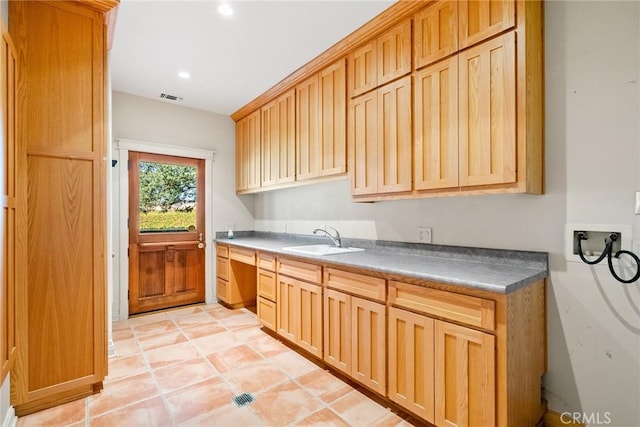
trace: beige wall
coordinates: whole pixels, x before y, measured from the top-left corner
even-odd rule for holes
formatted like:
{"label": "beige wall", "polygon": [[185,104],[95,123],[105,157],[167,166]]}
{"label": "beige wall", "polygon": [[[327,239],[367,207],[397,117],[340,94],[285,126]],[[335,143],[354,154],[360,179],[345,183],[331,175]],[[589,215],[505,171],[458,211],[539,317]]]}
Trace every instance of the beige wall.
{"label": "beige wall", "polygon": [[[216,152],[212,173],[212,183],[213,191],[206,200],[212,204],[213,216],[213,231],[224,231],[227,223],[234,222],[237,230],[249,230],[254,228],[253,211],[253,199],[249,196],[240,197],[235,196],[235,125],[229,117],[117,92],[113,92],[113,108],[112,115],[113,137],[137,140],[161,144],[211,150]],[[113,248],[116,253],[113,269],[114,284],[113,307],[113,315],[117,318],[120,311],[119,281],[120,267],[117,261],[119,244],[118,231],[122,219],[119,213],[119,181],[118,174],[114,173],[112,178],[114,223],[113,224]],[[208,240],[213,239],[213,233],[209,232]],[[124,167],[119,163],[116,168]]]}
{"label": "beige wall", "polygon": [[633,215],[634,192],[640,190],[640,65],[640,2],[554,2],[545,3],[546,85],[546,195],[506,195],[441,198],[362,204],[350,203],[347,180],[256,195],[255,204],[256,228],[268,230],[310,233],[314,226],[335,224],[347,236],[406,241],[415,241],[417,225],[433,227],[433,243],[542,251],[549,252],[551,275],[548,284],[548,372],[544,380],[545,396],[552,410],[600,413],[601,421],[608,411],[615,426],[640,426],[640,285],[624,286],[612,279],[606,267],[564,261],[564,223],[626,224],[633,227],[635,242],[640,238],[639,217]]}

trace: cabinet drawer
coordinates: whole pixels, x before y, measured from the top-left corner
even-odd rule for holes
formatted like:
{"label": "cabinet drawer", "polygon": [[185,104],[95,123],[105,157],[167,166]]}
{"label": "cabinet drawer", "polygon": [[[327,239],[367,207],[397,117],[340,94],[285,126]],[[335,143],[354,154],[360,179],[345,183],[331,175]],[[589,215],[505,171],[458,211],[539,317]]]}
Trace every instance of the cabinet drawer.
{"label": "cabinet drawer", "polygon": [[225,258],[228,258],[228,246],[224,245],[217,244],[216,246],[217,256]]}
{"label": "cabinet drawer", "polygon": [[347,272],[331,268],[325,270],[325,282],[328,287],[340,290],[359,296],[385,302],[385,280],[383,279],[360,274]]}
{"label": "cabinet drawer", "polygon": [[217,288],[217,297],[218,299],[223,301],[229,303],[230,297],[230,287],[229,283],[225,280],[218,278],[216,282]]}
{"label": "cabinet drawer", "polygon": [[249,249],[245,249],[241,248],[231,247],[229,250],[229,259],[254,266],[256,265],[255,256],[255,251]]}
{"label": "cabinet drawer", "polygon": [[276,259],[275,255],[271,255],[262,253],[259,253],[257,257],[258,261],[257,262],[257,266],[261,269],[270,271],[275,272],[276,270]]}
{"label": "cabinet drawer", "polygon": [[298,279],[318,284],[322,282],[322,267],[318,265],[310,264],[302,262],[285,259],[278,259],[277,263],[278,267],[278,274],[283,274]]}
{"label": "cabinet drawer", "polygon": [[229,260],[218,255],[216,259],[216,273],[217,277],[221,279],[228,280],[228,275],[229,271],[228,270],[228,266]]}
{"label": "cabinet drawer", "polygon": [[257,313],[259,321],[263,324],[263,326],[273,331],[276,331],[276,303],[273,302],[261,297],[259,297],[257,301]]}
{"label": "cabinet drawer", "polygon": [[495,330],[495,302],[491,300],[419,286],[393,281],[389,281],[389,302],[394,305],[411,309],[421,312],[473,326],[489,330]]}
{"label": "cabinet drawer", "polygon": [[276,301],[276,294],[277,290],[276,285],[276,274],[273,272],[260,269],[258,271],[258,295],[272,301]]}

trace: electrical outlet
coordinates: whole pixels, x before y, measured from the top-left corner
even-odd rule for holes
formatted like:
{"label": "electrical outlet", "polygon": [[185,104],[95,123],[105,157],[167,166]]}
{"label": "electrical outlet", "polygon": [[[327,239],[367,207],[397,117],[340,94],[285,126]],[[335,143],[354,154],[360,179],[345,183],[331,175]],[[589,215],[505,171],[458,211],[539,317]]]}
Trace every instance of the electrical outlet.
{"label": "electrical outlet", "polygon": [[636,215],[640,215],[640,191],[635,193],[635,213]]}
{"label": "electrical outlet", "polygon": [[431,243],[432,241],[432,231],[431,227],[418,227],[417,230],[417,241],[421,243]]}

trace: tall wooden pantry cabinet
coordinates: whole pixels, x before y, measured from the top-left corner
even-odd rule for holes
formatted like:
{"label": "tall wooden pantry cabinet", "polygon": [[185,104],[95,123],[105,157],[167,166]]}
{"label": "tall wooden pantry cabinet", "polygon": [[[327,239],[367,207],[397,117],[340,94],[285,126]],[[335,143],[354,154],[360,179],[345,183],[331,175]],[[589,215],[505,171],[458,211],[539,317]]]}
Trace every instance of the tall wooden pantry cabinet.
{"label": "tall wooden pantry cabinet", "polygon": [[26,282],[18,285],[16,291],[17,355],[11,377],[12,402],[19,416],[89,395],[101,389],[107,370],[106,214],[105,209],[106,144],[105,95],[106,35],[105,14],[117,4],[117,0],[90,1],[9,1],[10,33],[14,41],[18,57],[17,124],[17,141],[24,155],[18,161],[17,180],[26,183]]}

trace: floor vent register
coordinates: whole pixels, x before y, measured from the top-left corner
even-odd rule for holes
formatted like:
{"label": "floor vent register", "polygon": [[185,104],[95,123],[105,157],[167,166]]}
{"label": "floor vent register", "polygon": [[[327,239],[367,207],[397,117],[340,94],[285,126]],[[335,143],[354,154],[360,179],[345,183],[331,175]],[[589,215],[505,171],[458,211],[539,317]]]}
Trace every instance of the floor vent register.
{"label": "floor vent register", "polygon": [[235,403],[237,407],[241,407],[246,405],[255,401],[255,397],[250,393],[243,393],[232,398],[233,402]]}

